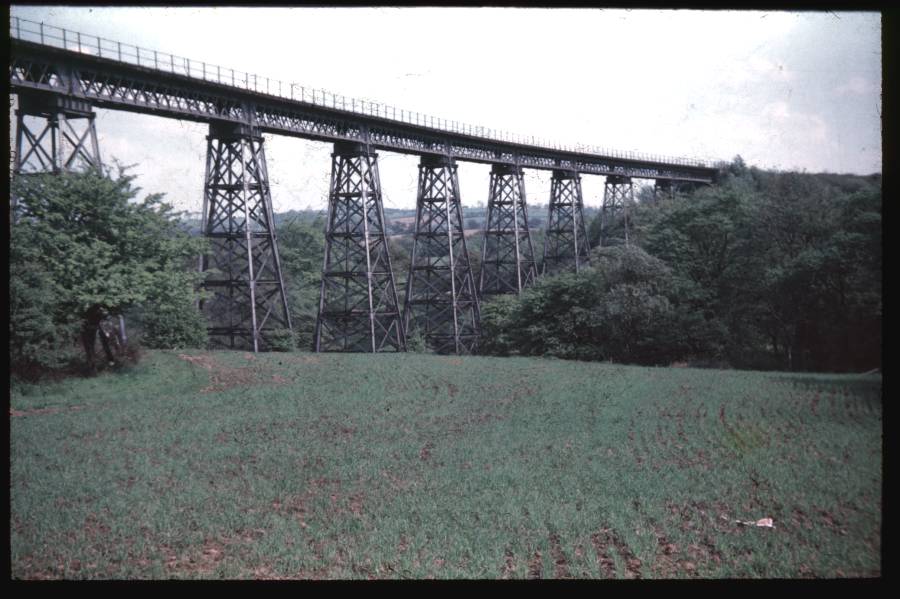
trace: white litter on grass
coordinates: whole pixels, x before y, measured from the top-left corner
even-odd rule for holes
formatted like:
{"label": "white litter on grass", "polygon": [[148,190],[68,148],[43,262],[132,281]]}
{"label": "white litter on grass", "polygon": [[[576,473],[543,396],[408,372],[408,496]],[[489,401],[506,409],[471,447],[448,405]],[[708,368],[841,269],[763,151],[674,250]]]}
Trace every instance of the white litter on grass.
{"label": "white litter on grass", "polygon": [[722,518],[728,521],[747,526],[754,526],[759,527],[774,528],[774,524],[772,518],[764,518],[754,521],[746,521],[742,520],[730,519],[723,515]]}

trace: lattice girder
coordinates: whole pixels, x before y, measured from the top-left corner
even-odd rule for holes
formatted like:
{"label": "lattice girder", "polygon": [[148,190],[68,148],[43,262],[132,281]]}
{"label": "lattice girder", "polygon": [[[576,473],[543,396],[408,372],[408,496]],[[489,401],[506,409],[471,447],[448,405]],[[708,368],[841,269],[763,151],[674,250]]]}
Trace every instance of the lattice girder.
{"label": "lattice girder", "polygon": [[479,307],[474,277],[470,264],[464,231],[456,163],[447,156],[422,156],[419,169],[415,231],[406,291],[404,318],[407,334],[420,333],[428,347],[439,353],[472,354],[477,346],[480,323]]}
{"label": "lattice girder", "polygon": [[542,274],[550,274],[572,269],[576,273],[588,262],[590,249],[583,214],[583,201],[580,176],[576,171],[554,170],[551,182],[551,194],[549,205],[542,264]]}
{"label": "lattice girder", "polygon": [[603,204],[601,210],[601,221],[600,246],[610,245],[614,229],[621,223],[624,231],[623,236],[625,245],[629,244],[629,231],[631,224],[629,214],[629,208],[634,202],[634,194],[632,178],[628,177],[608,176],[605,183]]}
{"label": "lattice girder", "polygon": [[9,82],[13,92],[40,90],[78,97],[105,107],[208,122],[226,120],[253,124],[267,131],[329,141],[353,141],[396,151],[418,153],[447,153],[458,159],[545,169],[570,169],[584,173],[704,182],[713,181],[715,170],[694,161],[604,155],[572,148],[541,146],[521,140],[517,143],[494,136],[490,130],[450,127],[439,119],[418,120],[420,115],[386,107],[374,114],[368,110],[361,114],[349,98],[328,97],[328,106],[320,99],[309,103],[309,94],[294,96],[294,85],[283,86],[275,81],[257,88],[255,76],[231,73],[230,79],[224,71],[208,72],[204,63],[202,77],[185,76],[185,69],[170,62],[133,64],[82,51],[66,51],[14,38],[10,43]]}
{"label": "lattice girder", "polygon": [[333,154],[328,218],[326,226],[326,247],[314,344],[314,351],[374,352],[406,350],[406,339],[391,264],[385,228],[377,156],[367,145],[353,143],[336,143]]}
{"label": "lattice girder", "polygon": [[211,346],[258,351],[271,349],[274,332],[292,331],[277,245],[263,139],[258,132],[248,127],[221,123],[211,125],[207,143],[207,160],[204,194],[202,234],[209,242],[209,252],[201,258],[200,269],[207,275],[203,286],[212,296],[201,302],[201,309],[208,321],[208,333]]}
{"label": "lattice girder", "polygon": [[102,167],[95,124],[95,115],[89,103],[56,95],[31,92],[19,94],[17,112],[16,149],[13,169],[15,174],[44,173],[56,173]]}
{"label": "lattice girder", "polygon": [[537,274],[531,237],[528,222],[524,181],[521,168],[502,164],[494,164],[491,171],[489,197],[482,249],[482,263],[479,279],[479,296],[483,298],[493,294],[519,293],[534,281]]}

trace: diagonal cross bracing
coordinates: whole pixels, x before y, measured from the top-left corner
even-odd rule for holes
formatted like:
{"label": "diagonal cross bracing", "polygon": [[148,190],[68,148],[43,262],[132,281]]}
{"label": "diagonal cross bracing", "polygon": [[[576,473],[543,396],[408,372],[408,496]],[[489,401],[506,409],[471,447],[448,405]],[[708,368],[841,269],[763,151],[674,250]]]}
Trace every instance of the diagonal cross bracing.
{"label": "diagonal cross bracing", "polygon": [[[46,173],[58,173],[93,168],[100,170],[102,166],[94,119],[95,115],[89,103],[37,92],[20,93],[18,100],[15,154],[12,161],[13,173],[19,175]],[[18,214],[18,197],[10,195],[10,223],[16,222]]]}
{"label": "diagonal cross bracing", "polygon": [[544,242],[542,266],[541,274],[551,274],[567,270],[572,270],[577,273],[588,260],[590,250],[583,215],[583,202],[580,175],[574,171],[555,170],[551,180],[551,195],[549,205],[547,227]]}
{"label": "diagonal cross bracing", "polygon": [[532,242],[528,225],[527,209],[523,176],[521,167],[499,164],[494,164],[490,176],[490,188],[482,249],[482,264],[479,279],[479,296],[483,298],[490,295],[520,292],[534,281],[537,275]]}
{"label": "diagonal cross bracing", "polygon": [[[630,177],[608,176],[605,183],[603,204],[601,210],[601,221],[600,246],[613,245],[613,239],[622,239],[627,246],[629,242],[629,229],[631,225],[629,215],[629,208],[634,202],[633,183]],[[619,233],[620,227],[623,232]]]}
{"label": "diagonal cross bracing", "polygon": [[88,103],[67,101],[59,96],[35,93],[20,93],[17,114],[16,147],[13,169],[15,174],[44,173],[49,172],[56,173],[102,167],[95,125],[95,114]]}
{"label": "diagonal cross bracing", "polygon": [[654,201],[674,199],[679,193],[686,193],[696,188],[696,184],[670,179],[657,178],[654,185],[653,192],[653,197]]}
{"label": "diagonal cross bracing", "polygon": [[377,156],[367,145],[354,143],[336,143],[333,154],[328,219],[326,225],[326,245],[314,346],[314,351],[373,352],[406,350],[406,338],[398,301],[385,230]]}
{"label": "diagonal cross bracing", "polygon": [[365,102],[299,86],[161,53],[143,51],[131,45],[132,58],[126,58],[114,47],[94,36],[92,43],[79,46],[79,50],[65,49],[36,35],[38,24],[14,18],[11,22],[9,85],[14,93],[38,90],[89,101],[102,108],[132,111],[203,122],[227,120],[257,126],[263,131],[326,141],[353,141],[389,150],[418,154],[446,153],[460,160],[516,165],[528,168],[576,170],[583,173],[691,181],[709,183],[715,178],[716,168],[697,160],[607,151],[601,148],[551,143],[524,136],[512,136],[484,127],[475,127],[394,107]]}
{"label": "diagonal cross bracing", "polygon": [[448,156],[422,156],[419,169],[415,231],[405,298],[404,323],[408,335],[418,332],[424,338],[426,345],[438,353],[470,354],[474,352],[479,334],[479,309],[475,283],[470,264],[464,232],[456,162]]}
{"label": "diagonal cross bracing", "polygon": [[208,319],[208,331],[211,346],[258,351],[270,349],[274,333],[292,329],[283,283],[272,214],[271,198],[262,137],[250,128],[214,123],[207,138],[207,156],[202,233],[209,241],[209,253],[201,257],[200,270],[206,273],[205,288],[213,296],[201,302],[201,309]]}

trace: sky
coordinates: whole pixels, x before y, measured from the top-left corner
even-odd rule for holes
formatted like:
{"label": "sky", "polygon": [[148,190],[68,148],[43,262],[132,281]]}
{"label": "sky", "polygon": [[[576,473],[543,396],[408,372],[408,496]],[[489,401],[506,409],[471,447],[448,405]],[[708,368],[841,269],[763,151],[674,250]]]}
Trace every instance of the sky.
{"label": "sky", "polygon": [[[11,6],[11,15],[205,62],[472,124],[558,140],[658,154],[728,160],[739,154],[746,163],[763,168],[863,174],[881,172],[881,19],[879,13],[499,8],[216,8]],[[162,192],[177,209],[198,213],[202,204],[207,125],[98,108],[96,122],[102,159],[136,165],[137,184],[146,192]],[[274,211],[327,208],[331,144],[267,134],[265,139]],[[385,208],[415,207],[417,157],[378,151]],[[489,165],[458,163],[462,203],[471,207],[487,201]],[[548,202],[550,172],[525,169],[528,203]],[[601,205],[604,177],[583,175],[584,205]]]}

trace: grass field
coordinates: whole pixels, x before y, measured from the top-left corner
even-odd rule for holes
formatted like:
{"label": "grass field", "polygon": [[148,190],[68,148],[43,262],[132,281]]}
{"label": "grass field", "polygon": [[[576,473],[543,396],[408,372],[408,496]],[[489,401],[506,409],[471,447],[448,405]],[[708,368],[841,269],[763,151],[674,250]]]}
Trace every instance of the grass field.
{"label": "grass field", "polygon": [[[10,416],[11,565],[13,578],[543,578],[845,577],[881,575],[882,408],[881,376],[841,376],[637,367],[544,360],[401,355],[263,354],[196,352],[152,352],[126,373],[12,389]],[[775,528],[745,527],[732,521],[772,517]]]}

